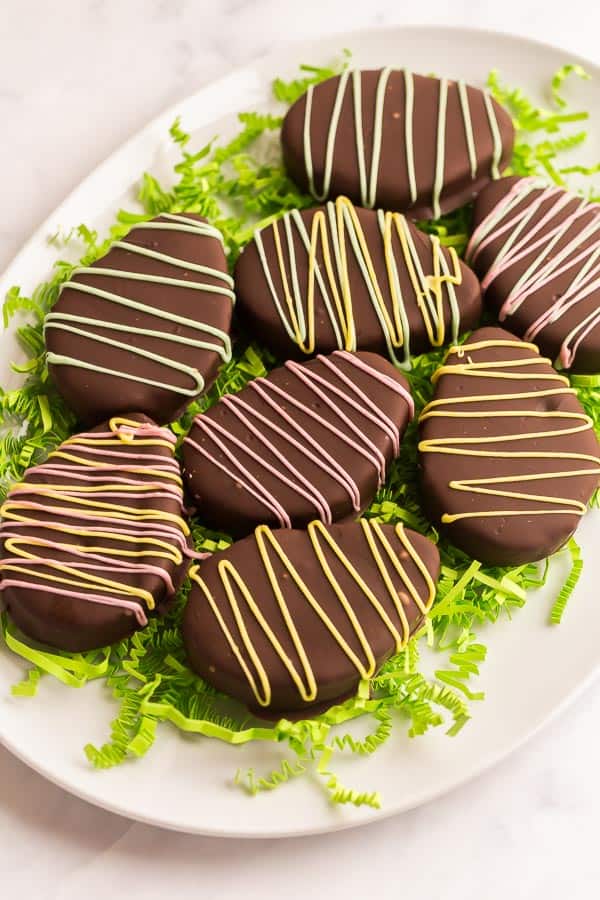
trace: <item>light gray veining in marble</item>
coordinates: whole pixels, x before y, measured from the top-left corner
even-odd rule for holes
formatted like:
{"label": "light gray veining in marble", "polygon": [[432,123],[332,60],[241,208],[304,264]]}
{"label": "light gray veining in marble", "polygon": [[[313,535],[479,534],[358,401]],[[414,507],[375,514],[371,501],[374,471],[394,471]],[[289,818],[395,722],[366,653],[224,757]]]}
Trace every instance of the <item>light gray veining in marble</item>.
{"label": "light gray veining in marble", "polygon": [[[600,780],[597,763],[600,734],[600,686],[596,686],[523,750],[466,787],[426,807],[369,828],[337,835],[288,841],[232,842],[185,837],[134,824],[83,804],[47,783],[0,748],[0,896],[8,898],[29,895],[54,900],[138,897],[155,900],[187,894],[206,900],[322,896],[329,876],[328,897],[409,897],[413,900],[582,900],[599,896],[600,860],[597,845]],[[360,5],[347,0],[65,0],[55,4],[30,0],[2,0],[0,7],[0,197],[0,267],[4,266],[33,229],[96,164],[163,108],[234,67],[264,53],[289,36],[300,38],[370,25],[407,22],[469,24],[521,32],[597,59],[600,16],[587,0],[503,3],[429,0],[414,14],[397,0],[374,0]]]}

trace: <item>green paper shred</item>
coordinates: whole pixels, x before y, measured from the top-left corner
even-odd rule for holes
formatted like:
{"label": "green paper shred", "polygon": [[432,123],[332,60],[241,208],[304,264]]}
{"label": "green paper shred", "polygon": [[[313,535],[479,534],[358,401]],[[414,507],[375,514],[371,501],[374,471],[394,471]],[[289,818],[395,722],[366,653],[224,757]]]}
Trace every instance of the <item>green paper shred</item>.
{"label": "green paper shred", "polygon": [[575,589],[581,575],[583,567],[583,561],[581,557],[580,549],[574,538],[570,538],[567,548],[571,558],[571,570],[555,601],[550,614],[550,622],[557,625],[561,623],[567,604],[572,594]]}
{"label": "green paper shred", "polygon": [[42,648],[37,649],[24,641],[18,636],[14,627],[9,621],[7,616],[4,612],[1,617],[1,632],[7,647],[24,659],[33,664],[34,668],[28,672],[26,680],[13,688],[13,693],[23,695],[33,695],[42,674],[46,673],[52,675],[67,686],[81,688],[91,680],[107,675],[110,650],[100,650],[85,654],[71,654],[59,652],[51,652]]}
{"label": "green paper shred", "polygon": [[234,783],[242,786],[253,796],[262,791],[273,790],[290,780],[306,773],[306,766],[302,763],[298,761],[290,761],[284,758],[279,767],[265,776],[256,776],[254,769],[248,769],[245,774],[239,768],[234,779]]}
{"label": "green paper shred", "polygon": [[547,175],[550,180],[562,186],[567,184],[565,176],[573,172],[590,175],[597,171],[595,162],[588,167],[556,168],[557,157],[582,144],[586,138],[586,131],[560,133],[563,128],[577,122],[584,122],[590,117],[587,111],[570,112],[565,109],[567,105],[560,91],[565,79],[572,74],[582,78],[589,77],[580,66],[568,64],[559,69],[551,79],[550,92],[554,106],[560,111],[546,109],[537,106],[518,89],[509,88],[502,84],[498,72],[494,70],[489,75],[488,86],[495,99],[506,107],[512,115],[516,131],[516,138],[512,163],[504,174],[531,175]]}
{"label": "green paper shred", "polygon": [[317,67],[309,65],[301,65],[300,70],[306,76],[286,82],[279,78],[274,80],[272,87],[275,99],[290,106],[304,94],[309,87],[338,74],[348,67],[351,54],[349,50],[344,50],[339,61],[328,67]]}
{"label": "green paper shred", "polygon": [[[28,644],[3,614],[0,628],[7,647],[29,664],[24,680],[12,688],[15,695],[33,697],[43,676],[50,676],[77,688],[100,678],[119,707],[105,745],[84,747],[89,762],[101,770],[144,756],[160,736],[161,726],[236,746],[260,740],[281,746],[281,763],[266,775],[240,768],[233,782],[252,795],[279,788],[292,779],[309,776],[318,781],[330,803],[379,808],[383,800],[377,792],[357,791],[342,784],[334,772],[339,754],[362,756],[376,754],[400,726],[412,739],[441,726],[454,736],[470,721],[470,705],[484,699],[475,683],[486,657],[485,632],[498,618],[511,617],[548,578],[554,562],[506,568],[490,567],[468,558],[435,531],[424,517],[418,495],[416,458],[417,428],[415,420],[404,435],[402,457],[391,466],[388,479],[365,514],[386,523],[403,522],[438,543],[442,565],[436,600],[428,621],[402,652],[389,659],[369,682],[361,682],[356,696],[310,720],[267,722],[257,719],[188,670],[179,626],[190,582],[185,583],[173,608],[163,620],[151,619],[147,628],[111,648],[88,654],[65,654]],[[222,231],[231,266],[257,226],[262,227],[292,208],[310,206],[315,202],[296,188],[284,171],[276,142],[282,116],[253,111],[239,114],[239,132],[226,144],[215,139],[199,148],[178,118],[169,131],[180,155],[169,185],[146,172],[139,179],[137,211],[120,210],[106,237],[81,224],[51,236],[53,247],[78,245],[84,266],[103,256],[113,239],[121,237],[137,222],[166,211],[203,213]],[[26,297],[16,285],[7,292],[3,307],[4,327],[15,327],[25,359],[12,367],[23,379],[19,389],[0,392],[0,500],[29,466],[40,462],[73,431],[75,422],[54,388],[45,363],[43,321],[74,266],[59,259],[49,279]],[[536,106],[520,90],[505,86],[495,71],[487,81],[493,95],[511,111],[518,136],[509,174],[541,174],[561,184],[572,174],[588,177],[600,170],[599,164],[562,166],[558,158],[585,143],[585,130],[570,130],[573,124],[587,120],[588,113],[568,110],[562,91],[566,77],[588,77],[578,65],[564,65],[550,81],[551,111]],[[208,395],[192,403],[171,429],[181,442],[195,415],[273,368],[278,361],[258,344],[239,341]],[[309,87],[341,71],[348,63],[347,51],[336,63],[325,67],[303,66],[296,80],[275,80],[272,93],[279,103],[290,105]],[[471,227],[471,207],[467,206],[433,221],[418,222],[420,228],[463,253]],[[416,358],[408,375],[418,414],[432,396],[431,376],[445,355],[437,350]],[[559,624],[581,573],[582,559],[573,539],[568,546],[571,569],[550,611],[550,622]],[[571,377],[582,403],[600,435],[600,375]],[[231,545],[232,537],[209,530],[195,516],[190,524],[196,550],[214,553]],[[424,651],[436,658],[431,677],[422,672]],[[360,735],[352,728],[361,719]]]}
{"label": "green paper shred", "polygon": [[[575,374],[570,376],[571,385],[579,389],[584,388],[600,388],[600,374]],[[598,399],[600,399],[600,392],[597,392],[594,396]]]}
{"label": "green paper shred", "polygon": [[554,104],[559,108],[563,109],[567,106],[567,102],[560,93],[563,83],[571,74],[582,79],[589,80],[591,77],[580,64],[566,64],[556,72],[551,81],[551,93]]}
{"label": "green paper shred", "polygon": [[366,806],[375,809],[381,808],[381,798],[379,792],[361,792],[345,787],[334,773],[328,769],[333,753],[332,748],[326,748],[323,752],[317,766],[317,771],[325,780],[325,786],[333,804],[351,804],[357,807]]}

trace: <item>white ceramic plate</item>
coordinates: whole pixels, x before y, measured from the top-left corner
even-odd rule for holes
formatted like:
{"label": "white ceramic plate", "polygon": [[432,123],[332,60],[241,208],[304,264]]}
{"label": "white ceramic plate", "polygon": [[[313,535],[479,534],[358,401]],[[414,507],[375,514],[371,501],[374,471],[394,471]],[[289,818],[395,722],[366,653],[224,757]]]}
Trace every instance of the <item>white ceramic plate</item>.
{"label": "white ceramic plate", "polygon": [[[533,596],[525,609],[484,633],[490,651],[479,685],[488,694],[485,702],[475,707],[473,721],[453,740],[439,730],[411,742],[401,730],[372,758],[339,760],[337,772],[354,787],[382,791],[383,809],[331,808],[318,785],[305,778],[253,800],[231,784],[237,767],[269,771],[279,760],[278,748],[259,745],[233,748],[216,741],[184,737],[169,726],[162,726],[154,749],[147,758],[106,772],[92,771],[81,750],[86,741],[103,742],[116,707],[100,683],[76,692],[46,678],[35,700],[12,698],[9,688],[23,674],[21,663],[0,645],[0,741],[27,764],[67,790],[95,804],[139,820],[188,832],[224,836],[274,837],[330,831],[364,823],[422,804],[457,786],[499,760],[536,731],[577,694],[599,669],[600,606],[595,591],[600,573],[597,551],[600,511],[588,514],[578,534],[586,563],[583,576],[560,628],[547,625],[550,601],[561,574],[562,563],[556,562],[548,588]],[[393,64],[482,83],[490,67],[498,68],[509,83],[521,86],[538,100],[553,71],[572,58],[561,50],[507,35],[461,29],[414,27],[352,33],[288,48],[207,87],[159,117],[96,170],[49,218],[15,259],[0,284],[0,297],[11,284],[33,285],[45,277],[57,252],[44,240],[60,226],[66,229],[83,221],[101,229],[107,226],[119,205],[132,206],[135,182],[144,169],[165,176],[174,157],[167,130],[176,115],[201,140],[233,131],[237,111],[267,106],[271,77],[292,75],[300,62],[325,64],[345,46],[352,49],[357,66]],[[600,109],[600,69],[584,61],[594,80],[568,87],[577,103],[588,110]],[[1,335],[0,384],[9,385],[8,361],[17,355],[12,334]],[[590,123],[589,155],[600,146],[600,120]]]}

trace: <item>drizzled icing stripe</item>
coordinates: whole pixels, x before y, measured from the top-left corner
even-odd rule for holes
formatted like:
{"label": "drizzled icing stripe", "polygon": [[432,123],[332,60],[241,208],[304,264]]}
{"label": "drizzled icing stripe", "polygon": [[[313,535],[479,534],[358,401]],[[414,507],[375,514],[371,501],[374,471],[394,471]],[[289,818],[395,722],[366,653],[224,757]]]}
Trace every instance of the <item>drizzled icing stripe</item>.
{"label": "drizzled icing stripe", "polygon": [[[537,340],[547,326],[555,323],[600,288],[600,211],[596,204],[591,204],[558,187],[549,187],[537,178],[524,178],[515,183],[510,190],[474,231],[467,250],[467,259],[471,265],[490,243],[504,236],[481,286],[486,289],[498,276],[530,255],[535,254],[523,274],[519,277],[506,297],[499,313],[499,320],[503,321],[569,271],[572,275],[569,284],[530,325],[524,334],[525,340]],[[587,335],[600,323],[600,306],[596,307],[577,323],[565,336],[556,363],[559,367],[568,368],[574,364],[578,348]],[[545,204],[550,204],[536,224],[530,225]],[[557,251],[558,245],[566,239],[566,243]]]}
{"label": "drizzled icing stripe", "polygon": [[[48,362],[54,365],[67,365],[146,384],[186,396],[193,397],[204,391],[205,381],[199,370],[178,360],[171,345],[178,344],[216,352],[224,363],[231,359],[231,340],[226,332],[214,326],[163,310],[121,294],[111,292],[73,279],[77,274],[139,281],[146,284],[158,284],[175,288],[179,287],[222,295],[234,302],[233,281],[230,275],[215,268],[198,264],[150,249],[125,240],[118,240],[111,246],[184,270],[211,277],[223,284],[218,284],[97,266],[81,267],[74,270],[70,279],[61,285],[61,290],[71,289],[167,322],[190,329],[199,336],[195,337],[169,333],[165,330],[96,319],[82,315],[52,311],[46,316],[44,330],[54,329],[105,345],[114,347],[164,366],[189,378],[192,384],[186,388],[170,382],[139,376],[72,356],[48,351],[47,356]],[[165,213],[161,216],[168,221],[137,222],[135,229],[179,231],[224,242],[221,233],[209,224],[178,215]],[[120,341],[99,332],[107,329],[144,338],[159,339],[168,345],[169,354],[155,353],[129,340]]]}
{"label": "drizzled icing stripe", "polygon": [[[525,509],[503,508],[475,511],[467,509],[454,514],[444,513],[440,521],[449,524],[462,519],[537,515],[570,514],[580,517],[586,512],[586,504],[576,500],[507,489],[504,485],[586,476],[600,477],[600,457],[574,452],[559,452],[546,443],[552,449],[503,449],[503,445],[532,440],[544,447],[544,442],[593,430],[592,418],[583,413],[562,410],[536,411],[518,406],[525,399],[577,394],[565,377],[553,372],[532,375],[526,371],[528,367],[550,361],[540,357],[536,345],[505,340],[486,340],[460,347],[452,347],[448,353],[466,361],[453,365],[442,365],[434,375],[433,382],[444,376],[508,380],[512,382],[548,382],[548,389],[502,392],[486,395],[476,394],[433,400],[424,408],[419,420],[420,424],[432,418],[470,420],[508,419],[507,426],[512,419],[524,417],[549,421],[547,430],[532,432],[507,431],[497,436],[463,437],[438,437],[420,441],[418,448],[420,453],[512,460],[543,459],[572,460],[582,463],[582,468],[529,474],[516,472],[505,476],[451,480],[449,486],[453,490],[467,494],[467,500],[474,495],[483,495],[505,500],[521,500],[529,502]],[[518,348],[530,351],[531,356],[495,361],[472,361],[470,354],[476,351],[496,347]],[[453,410],[452,406],[476,403],[494,404],[490,410]],[[514,408],[505,408],[506,401],[514,402]]]}
{"label": "drizzled icing stripe", "polygon": [[[298,658],[299,666],[286,651],[271,622],[266,619],[261,609],[260,597],[255,597],[243,576],[229,559],[222,559],[218,565],[219,576],[239,634],[237,638],[228,626],[212,593],[196,567],[191,570],[191,577],[200,588],[246,678],[259,707],[269,707],[273,693],[267,669],[251,638],[249,624],[256,622],[285,667],[302,700],[307,703],[314,702],[319,691],[311,664],[313,648],[304,645],[284,595],[292,582],[362,678],[371,678],[376,672],[376,658],[357,614],[346,592],[335,575],[328,560],[328,555],[340,563],[392,635],[397,653],[405,646],[410,636],[410,628],[399,591],[395,588],[390,570],[401,578],[403,585],[422,615],[427,615],[435,595],[435,586],[426,566],[409,539],[402,524],[396,524],[394,532],[404,551],[410,556],[425,584],[428,597],[423,601],[401,562],[400,554],[394,550],[380,525],[376,521],[361,520],[360,524],[373,561],[383,581],[396,615],[392,618],[359,571],[319,520],[311,522],[307,530],[312,552],[354,631],[361,648],[362,656],[355,652],[335,625],[333,620],[302,578],[269,526],[260,525],[253,535],[284,624]],[[282,576],[277,575],[274,567],[283,568]]]}
{"label": "drizzled icing stripe", "polygon": [[465,82],[461,80],[457,82],[457,86],[463,119],[465,137],[470,164],[471,178],[475,180],[477,172],[477,158],[471,117],[467,89]]}
{"label": "drizzled icing stripe", "polygon": [[438,116],[436,134],[436,154],[435,171],[433,187],[432,206],[433,217],[437,218],[441,215],[440,200],[444,182],[445,152],[446,136],[445,132],[446,126],[448,84],[447,79],[439,79]]}
{"label": "drizzled icing stripe", "polygon": [[[320,191],[315,182],[314,158],[311,134],[314,85],[309,86],[306,95],[303,129],[304,162],[307,175],[309,191],[317,200],[324,201],[330,194],[334,160],[340,116],[349,83],[351,84],[361,205],[372,209],[377,201],[377,191],[385,112],[386,89],[389,78],[395,72],[402,72],[405,89],[404,136],[406,166],[412,206],[416,203],[418,195],[415,172],[415,148],[413,136],[414,106],[414,75],[405,69],[386,67],[380,70],[376,90],[372,124],[371,164],[368,172],[364,133],[365,127],[362,96],[362,72],[358,70],[346,70],[339,77],[327,133],[322,186]],[[449,85],[454,84],[446,79],[439,79],[436,138],[436,156],[431,203],[434,217],[440,216],[440,199],[444,184],[444,169],[447,123],[447,97]],[[477,173],[476,145],[466,84],[462,80],[455,82],[458,91],[471,177],[474,181]],[[494,179],[499,178],[499,165],[502,154],[502,140],[493,101],[487,92],[481,91],[493,145],[493,152],[490,175]]]}
{"label": "drizzled icing stripe", "polygon": [[[402,368],[410,368],[410,332],[405,299],[400,288],[399,263],[408,271],[413,291],[411,299],[419,307],[431,346],[441,346],[446,340],[443,285],[446,285],[451,314],[451,336],[456,341],[459,331],[460,315],[455,288],[462,283],[461,265],[453,248],[449,248],[452,272],[438,236],[430,236],[433,274],[424,273],[415,241],[406,218],[398,213],[378,211],[378,221],[385,254],[387,283],[379,284],[366,237],[355,208],[348,198],[340,197],[314,213],[309,232],[298,210],[293,210],[263,230],[255,231],[254,238],[264,275],[275,307],[288,336],[307,356],[315,351],[315,294],[318,286],[339,349],[357,350],[356,328],[349,268],[349,254],[357,262],[386,342],[388,354],[394,363]],[[308,286],[304,297],[299,285],[294,242],[294,228],[300,236],[308,261]],[[283,296],[277,291],[262,236],[270,229],[275,243],[277,271],[281,279]],[[393,245],[394,233],[399,240],[402,254],[399,262]],[[391,295],[391,314],[386,301]],[[403,352],[401,359],[396,352],[400,348]],[[323,266],[317,261],[322,253]]]}
{"label": "drizzled icing stripe", "polygon": [[[336,364],[338,360],[347,362],[400,395],[406,402],[412,418],[414,411],[413,401],[408,391],[394,379],[370,367],[362,360],[345,351],[335,351],[331,358],[323,356],[316,357],[327,370],[328,379],[315,369],[290,361],[284,363],[287,370],[327,408],[329,415],[319,415],[312,407],[310,401],[302,402],[267,378],[258,378],[248,384],[246,391],[254,391],[269,408],[269,415],[265,415],[246,402],[241,394],[224,396],[220,400],[257,441],[260,449],[254,450],[243,440],[236,437],[211,416],[198,415],[193,422],[225,457],[226,462],[222,462],[203,444],[188,436],[185,441],[201,455],[268,508],[281,527],[292,527],[289,514],[274,494],[264,486],[262,472],[267,473],[314,505],[317,517],[329,525],[333,519],[332,511],[325,497],[287,456],[286,447],[293,448],[344,488],[356,513],[360,512],[362,503],[359,486],[351,477],[298,420],[300,416],[307,417],[367,460],[376,471],[379,487],[384,483],[386,475],[386,459],[376,443],[348,418],[340,403],[350,405],[365,420],[372,422],[390,439],[395,457],[400,451],[400,439],[397,425]],[[276,463],[269,462],[262,453],[263,449],[276,458]],[[282,443],[281,448],[274,443],[278,437]],[[244,465],[244,455],[252,461]]]}
{"label": "drizzled icing stripe", "polygon": [[414,81],[412,73],[405,69],[404,74],[405,96],[405,117],[404,130],[407,172],[410,191],[411,205],[415,204],[418,196],[415,169],[413,130],[414,100]]}
{"label": "drizzled icing stripe", "polygon": [[502,154],[502,141],[493,102],[491,97],[488,93],[484,91],[483,96],[491,132],[493,144],[493,153],[490,176],[495,180],[500,177],[499,166]]}
{"label": "drizzled icing stripe", "polygon": [[[0,591],[11,587],[71,597],[81,601],[120,607],[133,613],[141,627],[147,624],[146,609],[153,610],[155,602],[151,592],[119,580],[119,574],[136,576],[140,580],[147,574],[161,577],[167,594],[174,594],[174,586],[168,568],[180,566],[187,551],[188,526],[181,515],[168,512],[157,505],[157,501],[170,501],[183,510],[182,484],[176,459],[145,450],[164,446],[173,454],[175,438],[168,429],[119,417],[110,420],[108,431],[83,433],[68,439],[41,465],[28,469],[28,475],[60,477],[59,483],[25,481],[14,486],[0,510],[0,537],[4,546],[4,558],[0,559]],[[64,539],[67,535],[88,540],[90,545],[71,543]],[[164,560],[164,564],[148,564],[147,559]],[[53,558],[53,552],[66,557],[65,561]],[[123,450],[126,445],[133,446],[133,453]],[[143,501],[139,509],[130,502]],[[32,536],[31,530],[48,536]],[[115,577],[105,577],[110,568]]]}

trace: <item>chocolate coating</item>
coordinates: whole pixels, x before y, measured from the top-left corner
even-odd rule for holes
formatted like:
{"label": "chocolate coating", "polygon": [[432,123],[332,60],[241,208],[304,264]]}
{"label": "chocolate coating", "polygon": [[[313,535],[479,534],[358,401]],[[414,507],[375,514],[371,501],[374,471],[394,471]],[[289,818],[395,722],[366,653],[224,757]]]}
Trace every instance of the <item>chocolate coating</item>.
{"label": "chocolate coating", "polygon": [[[428,516],[436,525],[441,523],[451,541],[472,557],[494,565],[516,565],[544,558],[559,549],[574,532],[598,482],[600,466],[598,441],[573,390],[532,347],[500,328],[484,328],[475,332],[464,345],[464,355],[450,354],[437,381],[433,405],[425,408],[420,427],[420,459],[422,500]],[[469,451],[468,455],[439,452],[424,452],[425,441]],[[495,490],[525,494],[524,498],[488,493]],[[443,524],[444,515],[469,515]],[[566,458],[560,454],[580,454],[590,458]],[[501,457],[505,454],[532,454],[527,457]],[[567,473],[585,470],[589,473],[564,477]],[[491,452],[489,457],[475,455],[482,450]],[[490,346],[475,348],[478,342],[490,342]],[[579,515],[575,511],[576,503],[583,505]],[[525,395],[515,399],[505,395],[518,394]],[[438,415],[427,417],[428,410]],[[460,489],[460,483],[471,483]]]}
{"label": "chocolate coating", "polygon": [[[83,423],[93,425],[114,415],[138,409],[160,424],[175,420],[199,391],[195,389],[196,377],[181,367],[190,367],[209,387],[216,376],[222,358],[213,350],[193,346],[191,340],[206,340],[221,345],[221,340],[172,317],[176,316],[229,333],[232,313],[232,299],[223,293],[185,287],[185,283],[199,283],[222,290],[228,284],[222,278],[184,266],[202,266],[227,274],[227,264],[222,244],[215,236],[182,230],[165,216],[158,216],[153,223],[164,223],[165,228],[135,226],[127,236],[124,242],[177,260],[179,265],[116,246],[84,272],[76,271],[71,281],[130,299],[168,315],[163,317],[67,286],[62,291],[47,321],[45,333],[51,374],[64,398]],[[95,275],[93,269],[113,269],[145,276],[174,279],[184,283],[175,285],[116,275]],[[74,323],[76,328],[92,333],[93,338],[65,329],[65,315],[90,318],[91,324]],[[179,223],[206,223],[205,218],[186,212]],[[85,366],[66,363],[57,364],[56,358],[72,358]],[[146,357],[145,352],[168,359],[169,364]],[[108,374],[99,369],[111,369],[119,374]],[[158,332],[153,337],[141,330]],[[59,324],[52,324],[57,314]]]}
{"label": "chocolate coating", "polygon": [[[245,626],[270,683],[272,700],[267,707],[259,708],[249,681],[233,652],[203,590],[194,583],[184,615],[183,634],[189,662],[194,670],[218,689],[240,700],[258,714],[266,711],[269,715],[314,714],[315,710],[331,705],[355,691],[359,681],[358,671],[322,620],[300,592],[276,555],[272,551],[269,556],[301,644],[305,649],[318,689],[312,702],[304,702],[287,668],[237,590],[235,594]],[[284,621],[259,552],[256,535],[251,535],[212,557],[200,566],[200,575],[239,648],[244,649],[244,640],[237,626],[226,595],[221,574],[225,561],[236,569],[255,599],[262,614],[285,652],[301,670],[298,654]],[[365,652],[312,547],[308,532],[300,530],[283,530],[275,533],[277,541],[304,583],[360,660],[364,662]],[[394,623],[398,625],[399,617],[389,592],[377,567],[360,523],[325,525],[326,530],[359,573]],[[395,643],[390,632],[361,589],[330,551],[326,551],[327,562],[351,606],[373,652],[377,668],[395,651]],[[382,531],[423,603],[428,601],[428,587],[423,575],[409,555],[392,525],[382,525]],[[386,555],[386,567],[395,591],[399,593],[411,633],[421,624],[423,614],[409,594],[406,587]],[[436,546],[423,536],[407,530],[406,536],[435,584],[439,572],[439,555]],[[255,670],[249,656],[244,651],[244,660]]]}
{"label": "chocolate coating", "polygon": [[[27,637],[52,647],[71,652],[82,652],[110,645],[131,635],[140,627],[132,610],[71,596],[67,593],[77,589],[67,583],[57,566],[43,565],[43,559],[69,566],[74,571],[64,577],[81,582],[81,573],[100,562],[100,576],[119,585],[145,590],[155,599],[157,615],[163,613],[183,580],[189,563],[186,556],[177,564],[165,557],[165,549],[172,543],[163,531],[160,555],[143,555],[153,546],[129,521],[125,524],[106,509],[88,521],[70,514],[77,506],[65,498],[41,494],[40,508],[26,508],[27,523],[22,525],[5,516],[0,527],[0,576],[4,585],[0,597],[13,621]],[[159,495],[160,486],[153,470],[173,461],[173,447],[141,444],[137,440],[109,449],[100,459],[109,470],[99,469],[93,479],[94,494],[80,494],[84,501],[92,496],[92,502],[125,504],[130,508],[147,512],[159,509],[163,525],[167,516],[182,516],[182,492],[180,488],[170,496]],[[65,461],[51,456],[47,462],[29,470],[24,479],[24,485],[75,485],[91,471],[84,461],[73,464],[68,475],[49,470],[50,466]],[[108,486],[129,478],[124,484],[133,484],[133,476],[137,484],[148,483],[153,485],[150,496],[137,498],[130,493],[123,499],[111,499]],[[40,559],[29,571],[16,552],[7,545],[11,532],[17,533],[19,544]],[[63,444],[57,450],[96,464],[99,458],[93,448]],[[118,473],[111,466],[139,465],[140,458],[147,457],[148,472],[134,474]],[[35,492],[22,493],[18,485],[9,494],[6,503],[37,500]],[[132,542],[109,537],[110,533],[141,536]],[[42,545],[39,540],[74,548],[74,552]],[[126,418],[154,426],[147,417],[135,414]],[[69,533],[68,529],[96,529],[85,535]],[[109,429],[105,422],[91,431],[92,435]],[[108,594],[125,596],[123,591],[109,589]],[[13,579],[25,584],[7,586],[6,581]],[[43,585],[59,588],[58,593],[44,590]],[[136,555],[130,558],[122,552],[134,549]],[[90,592],[101,593],[102,589],[90,586]],[[172,581],[174,591],[165,583],[168,578]],[[142,607],[142,601],[134,597],[134,601]],[[16,558],[19,569],[12,568]],[[87,547],[88,556],[80,556]],[[103,548],[92,553],[89,548]],[[103,561],[96,559],[99,551]]]}
{"label": "chocolate coating", "polygon": [[[494,314],[499,315],[510,294],[538,257],[540,261],[535,271],[542,276],[520,305],[501,319],[503,326],[519,336],[537,343],[543,353],[553,361],[558,359],[564,341],[572,330],[586,326],[586,321],[592,326],[579,345],[571,365],[560,365],[580,373],[600,373],[600,315],[594,325],[590,320],[600,305],[599,266],[590,272],[591,289],[559,317],[550,317],[538,333],[528,336],[528,332],[539,318],[566,295],[594,251],[600,252],[600,207],[596,204],[584,205],[582,198],[554,186],[550,189],[540,187],[527,194],[506,215],[500,215],[489,240],[474,257],[473,267],[482,280],[487,276],[508,239],[515,236],[519,214],[530,209],[533,213],[517,240],[518,256],[491,280],[484,293],[485,303]],[[478,196],[474,209],[474,228],[480,226],[487,216],[501,210],[499,205],[516,186],[526,185],[532,180],[509,177],[490,185]],[[568,246],[569,248],[556,273],[544,278],[542,268],[557,258]],[[554,232],[579,210],[583,210],[553,245],[549,244]],[[508,230],[503,228],[513,219],[515,224]],[[596,221],[596,229],[588,231]],[[571,291],[573,297],[579,292]]]}
{"label": "chocolate coating", "polygon": [[[361,195],[352,80],[347,83],[340,112],[332,161],[330,188],[326,196],[347,195],[357,203],[405,212],[413,218],[430,218],[439,213],[434,208],[440,91],[440,79],[418,75],[413,76],[414,95],[411,121],[416,193],[413,203],[409,174],[410,143],[406,137],[406,84],[403,70],[392,70],[385,87],[381,134],[381,147],[374,202],[367,204]],[[448,83],[442,183],[439,205],[444,214],[470,201],[490,181],[494,154],[494,140],[482,90],[466,85],[475,157],[475,169],[473,173],[457,81]],[[316,195],[322,198],[326,160],[326,147],[340,76],[336,76],[316,85],[312,93],[310,135]],[[303,191],[310,192],[305,151],[304,132],[307,97],[306,93],[289,110],[284,120],[281,138],[285,164],[290,176]],[[372,162],[377,88],[382,70],[362,70],[360,74],[363,137],[366,173],[370,172]],[[510,116],[496,101],[491,100],[502,146],[498,167],[501,172],[510,162],[514,140],[514,130]]]}
{"label": "chocolate coating", "polygon": [[[288,332],[277,309],[256,238],[245,247],[236,264],[235,273],[238,313],[246,329],[281,358],[302,359],[309,355]],[[345,240],[349,292],[356,337],[356,349],[389,355],[385,331],[372,299],[373,281],[366,278],[349,238]],[[408,327],[404,345],[395,352],[403,360],[406,344],[412,356],[432,348],[425,324],[421,296],[417,297],[415,286],[397,230],[391,227],[391,250],[397,269],[399,290],[403,301]],[[364,236],[383,303],[392,321],[396,304],[389,276],[380,221],[376,211],[356,207],[355,212]],[[296,276],[303,315],[308,315],[309,279],[309,255],[296,225],[291,227],[293,265],[284,228],[281,220],[277,225],[283,250],[284,268],[289,291]],[[473,272],[461,261],[459,265],[461,283],[454,287],[458,311],[458,333],[476,327],[481,313],[481,293],[479,283]],[[314,352],[329,353],[345,345],[335,333],[320,283],[314,281],[314,313],[315,329]],[[270,226],[259,232],[273,289],[283,310],[287,311],[285,286],[278,258],[274,227]],[[407,231],[413,242],[424,277],[434,274],[434,246],[430,237],[407,221]],[[329,252],[334,258],[335,241],[327,208],[318,207],[298,212],[310,235],[316,215],[326,215]],[[443,343],[452,339],[452,315],[448,282],[441,284],[441,319],[443,323]],[[328,294],[333,296],[326,274],[324,244],[321,236],[317,243],[314,266],[323,276]],[[447,248],[439,248],[450,272],[455,269]],[[338,295],[343,296],[343,284],[334,262],[335,279]]]}
{"label": "chocolate coating", "polygon": [[[261,491],[269,492],[289,517],[291,527],[302,528],[319,515],[318,494],[330,512],[332,522],[356,515],[370,503],[389,464],[399,449],[400,439],[408,423],[410,392],[406,379],[385,358],[369,353],[336,353],[329,357],[314,359],[296,366],[287,364],[245,388],[233,398],[226,398],[196,418],[183,452],[184,483],[195,500],[202,522],[236,537],[246,535],[262,522],[276,528],[281,522],[272,505],[266,503]],[[348,480],[358,488],[359,510],[355,507]],[[382,417],[388,420],[388,428],[382,427]]]}

